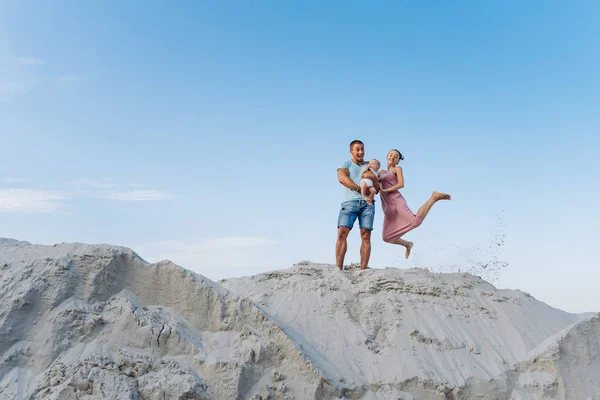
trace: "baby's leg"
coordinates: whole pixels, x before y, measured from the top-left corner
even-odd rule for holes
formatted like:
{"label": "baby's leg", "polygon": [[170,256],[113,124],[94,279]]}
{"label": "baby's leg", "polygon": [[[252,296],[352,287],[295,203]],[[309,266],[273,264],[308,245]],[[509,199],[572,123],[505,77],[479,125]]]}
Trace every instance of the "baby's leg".
{"label": "baby's leg", "polygon": [[370,195],[368,200],[366,201],[370,204],[372,204],[373,201],[376,193],[376,189],[374,187],[370,187],[369,189]]}
{"label": "baby's leg", "polygon": [[368,188],[366,182],[362,181],[361,180],[360,187],[361,193],[362,195],[364,200],[368,200],[368,196],[369,196],[368,192]]}

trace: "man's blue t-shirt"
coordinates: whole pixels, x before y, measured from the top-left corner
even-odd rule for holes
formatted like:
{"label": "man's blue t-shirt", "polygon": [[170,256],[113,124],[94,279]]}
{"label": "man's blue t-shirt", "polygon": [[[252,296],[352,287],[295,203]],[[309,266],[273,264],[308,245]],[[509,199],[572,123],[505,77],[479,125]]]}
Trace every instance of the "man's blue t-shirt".
{"label": "man's blue t-shirt", "polygon": [[[349,169],[349,176],[352,181],[358,185],[360,185],[363,168],[364,168],[366,164],[360,166],[356,164],[351,160],[346,160],[348,161],[343,162],[338,169]],[[362,194],[358,191],[352,190],[342,185],[344,192],[344,201],[359,200],[363,200]]]}

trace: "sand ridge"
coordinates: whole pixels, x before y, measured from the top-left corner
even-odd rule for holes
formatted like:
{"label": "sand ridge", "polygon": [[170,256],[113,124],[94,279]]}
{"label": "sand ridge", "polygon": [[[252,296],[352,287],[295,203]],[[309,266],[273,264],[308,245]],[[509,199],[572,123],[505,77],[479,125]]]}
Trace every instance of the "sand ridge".
{"label": "sand ridge", "polygon": [[600,318],[597,314],[577,315],[554,309],[521,291],[501,290],[474,275],[433,273],[422,269],[339,270],[328,264],[300,263],[288,269],[216,282],[169,262],[148,263],[129,248],[108,245],[62,244],[42,247],[4,238],[0,241],[0,399],[299,399],[572,399],[598,399]]}

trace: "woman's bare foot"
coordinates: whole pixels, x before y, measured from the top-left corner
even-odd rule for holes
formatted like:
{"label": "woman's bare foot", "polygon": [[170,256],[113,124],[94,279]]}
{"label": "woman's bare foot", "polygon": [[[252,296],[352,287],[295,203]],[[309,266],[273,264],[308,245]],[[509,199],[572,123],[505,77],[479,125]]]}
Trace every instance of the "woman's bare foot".
{"label": "woman's bare foot", "polygon": [[408,258],[410,254],[412,248],[414,244],[413,242],[407,242],[409,243],[406,247],[405,245],[406,249],[405,258]]}
{"label": "woman's bare foot", "polygon": [[451,196],[448,194],[434,191],[431,196],[437,200],[451,200]]}

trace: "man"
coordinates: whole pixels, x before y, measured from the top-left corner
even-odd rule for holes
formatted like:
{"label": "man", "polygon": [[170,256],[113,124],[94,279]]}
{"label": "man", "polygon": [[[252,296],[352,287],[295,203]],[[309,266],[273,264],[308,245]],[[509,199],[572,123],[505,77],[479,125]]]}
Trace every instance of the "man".
{"label": "man", "polygon": [[[338,219],[338,232],[336,246],[336,265],[341,271],[343,268],[345,255],[347,250],[347,237],[358,217],[362,243],[360,248],[361,264],[361,269],[367,269],[371,251],[371,244],[370,240],[373,227],[375,212],[374,201],[371,206],[364,200],[360,191],[360,183],[363,172],[362,171],[365,164],[368,164],[364,160],[364,144],[359,140],[355,140],[350,143],[350,153],[352,156],[351,160],[346,161],[337,169],[338,180],[344,187],[344,197]],[[367,172],[363,177],[371,179],[377,192],[379,192],[380,186],[376,175],[371,172]]]}

